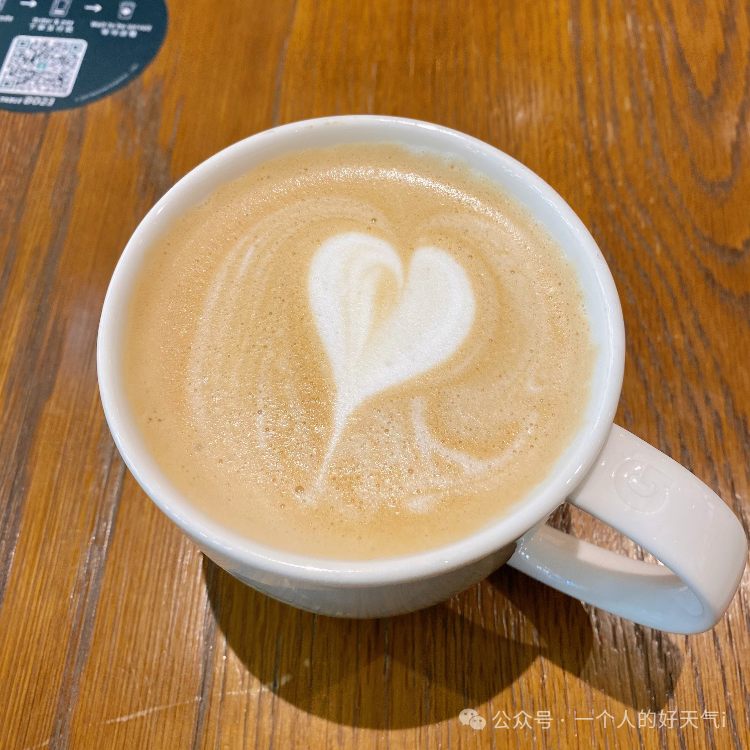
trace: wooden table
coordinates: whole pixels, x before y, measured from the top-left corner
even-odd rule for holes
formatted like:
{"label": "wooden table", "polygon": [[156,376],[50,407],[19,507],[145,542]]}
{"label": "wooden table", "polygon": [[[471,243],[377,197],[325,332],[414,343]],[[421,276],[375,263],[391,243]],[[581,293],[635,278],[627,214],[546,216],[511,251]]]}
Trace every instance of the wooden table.
{"label": "wooden table", "polygon": [[[173,4],[166,45],[146,73],[115,95],[81,109],[47,115],[0,113],[0,384],[0,747],[21,750],[48,748],[591,748],[741,748],[750,740],[750,577],[747,573],[726,618],[711,632],[689,638],[663,634],[594,610],[506,568],[449,602],[412,615],[376,621],[334,620],[297,611],[246,588],[209,562],[151,503],[126,470],[106,427],[97,391],[95,357],[98,318],[109,278],[129,235],[157,198],[197,163],[240,138],[292,120],[342,113],[385,113],[434,121],[472,134],[506,151],[540,174],[570,203],[596,238],[613,271],[623,305],[629,345],[618,422],[685,464],[719,493],[748,526],[750,475],[748,343],[750,314],[750,6],[737,0],[494,0],[320,0],[192,0]],[[631,555],[639,549],[601,525],[566,509],[555,515],[557,525]],[[489,722],[481,732],[459,722],[458,713],[472,707]]]}

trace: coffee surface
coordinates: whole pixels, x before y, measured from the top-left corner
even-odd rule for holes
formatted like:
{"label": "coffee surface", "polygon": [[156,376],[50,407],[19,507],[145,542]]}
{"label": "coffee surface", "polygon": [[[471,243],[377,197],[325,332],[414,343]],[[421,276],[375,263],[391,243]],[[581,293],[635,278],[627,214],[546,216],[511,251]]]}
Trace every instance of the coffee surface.
{"label": "coffee surface", "polygon": [[231,529],[270,546],[326,558],[372,558],[411,553],[457,540],[504,513],[544,478],[583,424],[595,354],[578,278],[558,246],[501,188],[458,161],[397,146],[360,144],[296,152],[265,163],[213,193],[208,200],[179,219],[148,253],[130,305],[125,351],[125,389],[149,449],[170,479],[196,506]]}

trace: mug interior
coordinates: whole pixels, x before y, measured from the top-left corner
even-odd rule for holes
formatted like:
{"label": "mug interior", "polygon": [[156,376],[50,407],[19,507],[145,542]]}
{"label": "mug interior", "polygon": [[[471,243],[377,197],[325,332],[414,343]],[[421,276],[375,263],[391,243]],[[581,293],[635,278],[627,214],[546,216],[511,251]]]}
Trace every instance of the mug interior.
{"label": "mug interior", "polygon": [[[105,298],[98,335],[97,363],[100,392],[107,422],[125,462],[145,492],[198,546],[257,570],[333,585],[375,585],[430,576],[467,564],[513,542],[546,518],[583,478],[604,443],[615,414],[621,388],[624,363],[624,329],[620,303],[612,277],[598,246],[577,216],[552,188],[520,163],[486,143],[447,128],[419,121],[377,116],[345,116],[298,122],[263,132],[227,148],[196,167],[160,199],[137,228],[119,260]],[[493,179],[531,211],[560,246],[575,268],[583,291],[593,340],[598,350],[592,375],[591,392],[583,426],[550,471],[523,499],[471,535],[449,545],[411,555],[361,561],[305,557],[262,545],[232,531],[195,508],[175,487],[148,451],[127,401],[122,373],[123,351],[128,305],[139,271],[150,247],[181,214],[204,201],[218,186],[235,179],[262,162],[293,150],[361,142],[395,142],[416,150],[429,150],[461,158],[479,172]]]}

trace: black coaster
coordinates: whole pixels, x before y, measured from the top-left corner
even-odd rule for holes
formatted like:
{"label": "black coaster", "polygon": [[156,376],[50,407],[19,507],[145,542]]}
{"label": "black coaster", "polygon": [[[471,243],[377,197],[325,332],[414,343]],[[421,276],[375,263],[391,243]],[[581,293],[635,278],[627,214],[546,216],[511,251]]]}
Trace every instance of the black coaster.
{"label": "black coaster", "polygon": [[168,15],[164,0],[0,0],[0,108],[22,112],[54,111],[82,106],[112,93],[141,73],[158,52],[166,35]]}

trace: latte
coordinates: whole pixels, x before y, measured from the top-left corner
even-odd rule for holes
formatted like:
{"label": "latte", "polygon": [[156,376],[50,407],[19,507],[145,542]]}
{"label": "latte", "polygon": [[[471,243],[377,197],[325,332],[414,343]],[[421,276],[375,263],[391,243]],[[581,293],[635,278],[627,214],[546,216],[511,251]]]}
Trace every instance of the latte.
{"label": "latte", "polygon": [[177,221],[147,255],[130,305],[125,350],[125,383],[129,401],[150,451],[172,482],[201,510],[234,530],[267,545],[317,557],[363,559],[411,553],[455,541],[506,512],[547,475],[584,422],[595,355],[581,290],[575,271],[546,231],[498,186],[458,161],[393,145],[356,144],[296,152],[265,163],[214,192],[209,199]]}

